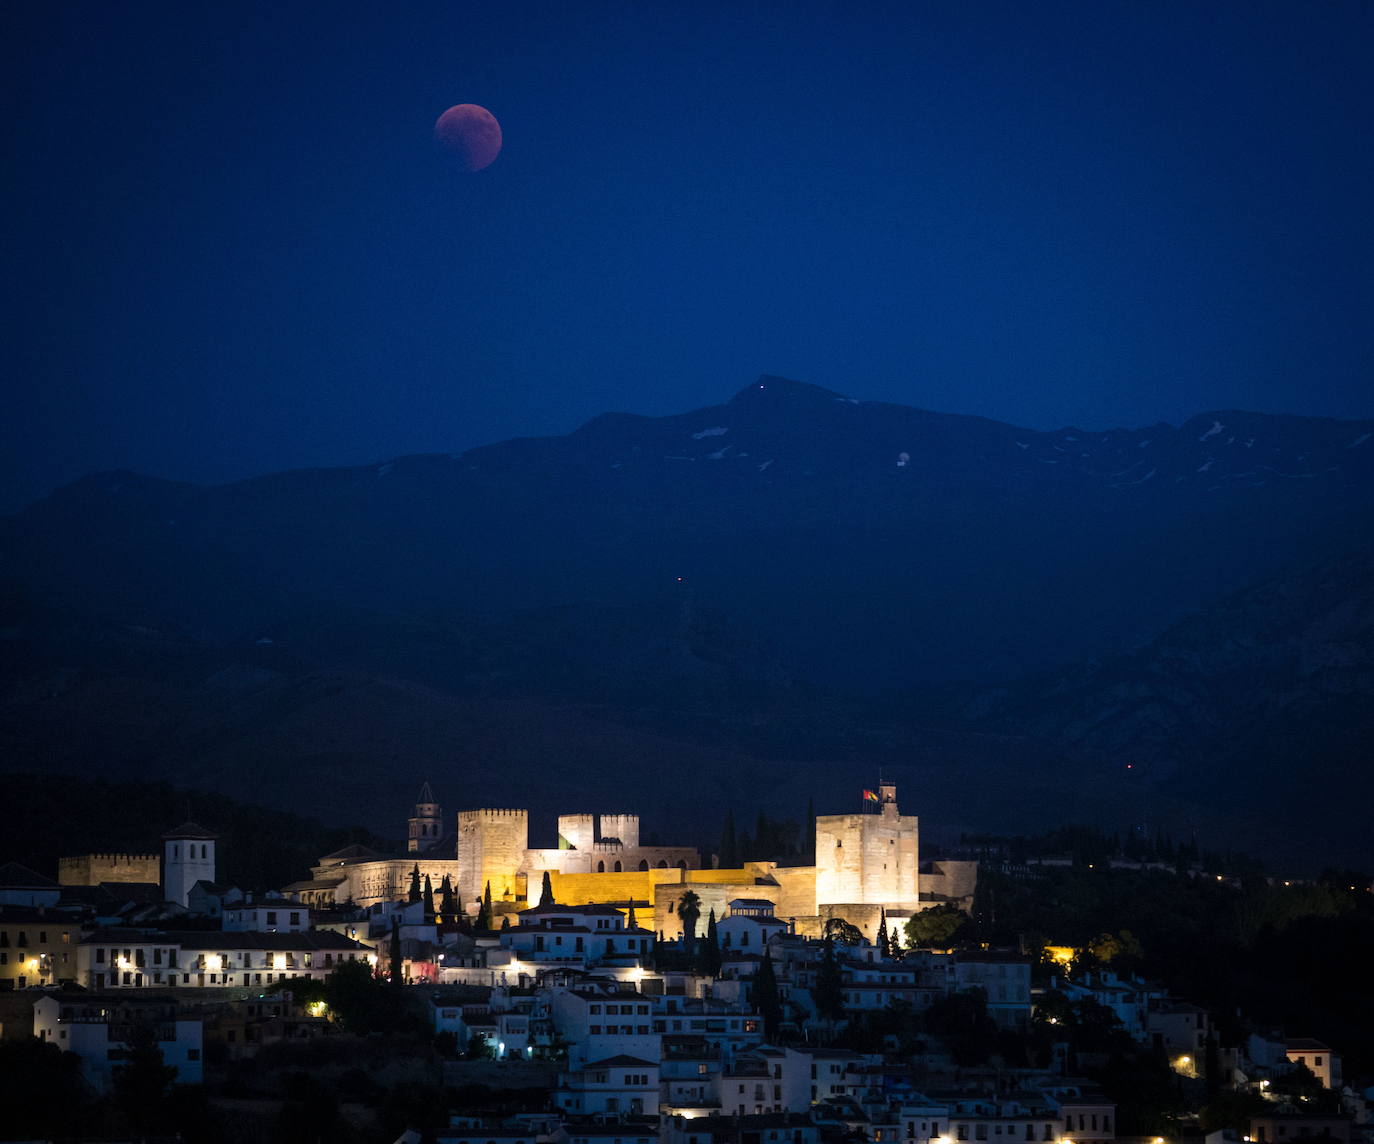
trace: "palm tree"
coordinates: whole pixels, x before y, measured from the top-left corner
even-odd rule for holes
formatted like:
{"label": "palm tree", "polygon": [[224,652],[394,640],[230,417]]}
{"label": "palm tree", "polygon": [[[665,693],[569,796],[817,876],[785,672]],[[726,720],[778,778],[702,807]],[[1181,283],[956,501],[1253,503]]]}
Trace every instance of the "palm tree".
{"label": "palm tree", "polygon": [[700,915],[700,897],[695,891],[687,890],[681,896],[678,903],[678,913],[684,928],[684,940],[689,954],[695,945],[696,931],[696,924]]}

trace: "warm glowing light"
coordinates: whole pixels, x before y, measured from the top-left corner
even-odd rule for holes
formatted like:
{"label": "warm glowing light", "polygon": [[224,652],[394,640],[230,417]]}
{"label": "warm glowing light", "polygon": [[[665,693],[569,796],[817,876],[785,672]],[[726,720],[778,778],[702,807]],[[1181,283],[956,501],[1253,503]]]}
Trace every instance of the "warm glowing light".
{"label": "warm glowing light", "polygon": [[307,1010],[310,1016],[317,1017],[321,1017],[326,1015],[328,1011],[328,1005],[322,1000],[317,1000],[308,1005]]}
{"label": "warm glowing light", "polygon": [[210,954],[206,956],[206,969],[212,972],[218,972],[222,969],[223,959],[219,954]]}
{"label": "warm glowing light", "polygon": [[277,953],[273,955],[273,968],[277,970],[285,970],[287,963],[285,953]]}

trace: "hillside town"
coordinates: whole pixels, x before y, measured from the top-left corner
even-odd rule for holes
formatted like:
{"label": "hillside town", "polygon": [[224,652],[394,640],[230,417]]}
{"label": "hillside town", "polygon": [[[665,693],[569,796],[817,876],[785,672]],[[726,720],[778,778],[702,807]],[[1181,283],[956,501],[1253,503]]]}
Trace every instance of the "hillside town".
{"label": "hillside town", "polygon": [[[976,860],[921,861],[917,818],[900,813],[891,783],[863,793],[863,812],[816,817],[813,865],[750,861],[728,868],[688,847],[640,846],[638,818],[630,814],[560,816],[557,849],[530,849],[525,811],[461,811],[452,832],[428,783],[413,808],[404,852],[388,855],[357,845],[321,857],[307,878],[274,889],[220,884],[216,833],[190,820],[164,834],[161,854],[78,854],[60,861],[56,879],[12,862],[0,871],[0,1052],[33,1041],[75,1063],[83,1093],[106,1099],[151,1059],[161,1071],[161,1094],[197,1087],[245,1140],[263,1103],[285,1116],[284,1077],[339,1075],[328,1140],[379,1139],[385,1122],[367,1119],[367,1098],[389,1069],[440,1094],[437,1106],[392,1115],[401,1139],[474,1144],[817,1144],[821,1141],[918,1142],[1249,1141],[1374,1140],[1366,1099],[1342,1074],[1342,1050],[1290,1029],[1249,1027],[1220,1036],[1219,1015],[1130,970],[1131,934],[1105,935],[1088,950],[1030,938],[1007,948],[958,938],[979,891]],[[1168,1082],[1157,1109],[1103,1088],[1109,1062],[1137,1062]],[[43,1108],[28,1108],[28,1123],[43,1125]]]}

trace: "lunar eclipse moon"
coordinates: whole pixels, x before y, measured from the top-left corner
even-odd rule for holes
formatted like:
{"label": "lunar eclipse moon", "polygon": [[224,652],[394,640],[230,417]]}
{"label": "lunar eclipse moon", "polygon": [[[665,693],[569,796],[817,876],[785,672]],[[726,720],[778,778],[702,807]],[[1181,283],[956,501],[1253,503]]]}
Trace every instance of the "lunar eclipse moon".
{"label": "lunar eclipse moon", "polygon": [[448,109],[436,121],[434,133],[437,144],[456,157],[466,171],[477,171],[487,167],[497,158],[502,146],[502,132],[498,121],[486,108],[473,104],[459,104]]}

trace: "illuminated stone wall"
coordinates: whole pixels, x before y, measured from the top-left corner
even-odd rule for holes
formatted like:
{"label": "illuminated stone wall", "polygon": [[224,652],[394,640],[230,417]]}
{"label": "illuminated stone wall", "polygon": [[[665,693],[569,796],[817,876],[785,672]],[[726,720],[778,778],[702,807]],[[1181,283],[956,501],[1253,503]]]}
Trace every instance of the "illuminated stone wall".
{"label": "illuminated stone wall", "polygon": [[356,905],[365,907],[384,902],[404,901],[409,893],[411,873],[417,864],[420,870],[421,888],[426,874],[430,877],[435,896],[435,904],[439,905],[441,884],[445,874],[456,882],[459,868],[454,859],[405,858],[365,862],[337,868],[330,873],[344,876],[345,881],[335,888],[334,901],[341,905],[350,900]]}
{"label": "illuminated stone wall", "polygon": [[95,886],[104,882],[115,883],[144,883],[161,884],[160,858],[154,854],[90,854],[79,856],[59,858],[58,881],[63,886]]}
{"label": "illuminated stone wall", "polygon": [[635,814],[601,814],[599,821],[599,839],[618,839],[626,850],[634,850],[639,847],[640,837],[639,816]]}
{"label": "illuminated stone wall", "polygon": [[559,849],[574,849],[578,851],[590,851],[596,838],[596,816],[589,813],[559,815],[558,821]]}
{"label": "illuminated stone wall", "polygon": [[816,820],[816,898],[819,909],[831,903],[869,904],[918,909],[919,830],[917,817],[899,815],[894,786],[884,785],[881,789],[882,800],[878,813],[818,816]]}
{"label": "illuminated stone wall", "polygon": [[459,871],[458,891],[469,914],[473,913],[486,885],[490,884],[494,902],[499,899],[516,902],[525,895],[525,879],[521,872],[528,846],[528,811],[513,809],[479,809],[459,812],[457,856]]}

